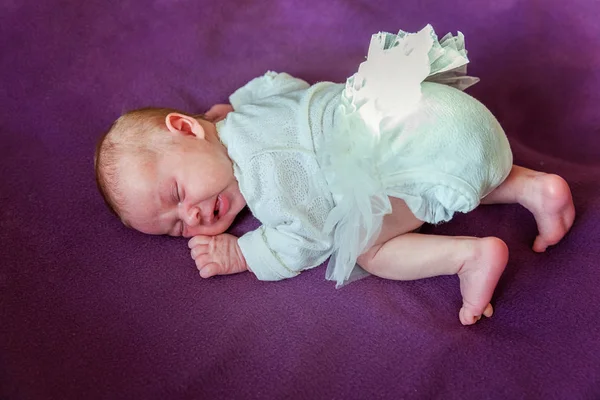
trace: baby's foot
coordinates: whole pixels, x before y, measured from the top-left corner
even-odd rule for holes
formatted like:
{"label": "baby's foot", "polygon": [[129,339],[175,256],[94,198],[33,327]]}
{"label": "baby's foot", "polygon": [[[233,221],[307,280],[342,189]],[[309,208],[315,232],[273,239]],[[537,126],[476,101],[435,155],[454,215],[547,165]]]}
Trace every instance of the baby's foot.
{"label": "baby's foot", "polygon": [[460,288],[463,299],[463,305],[459,313],[459,319],[463,325],[471,325],[478,321],[482,316],[491,317],[493,313],[493,308],[490,301],[498,281],[503,272],[508,260],[508,249],[505,243],[500,239],[493,237],[479,239],[473,240],[473,256],[468,259],[463,265],[458,273],[460,281]]}
{"label": "baby's foot", "polygon": [[523,205],[534,215],[539,232],[533,244],[533,250],[537,252],[544,252],[546,248],[559,242],[572,227],[575,216],[575,210],[570,189],[566,181],[559,176],[552,174],[546,174],[542,173],[531,178],[531,183],[526,192],[527,197]]}

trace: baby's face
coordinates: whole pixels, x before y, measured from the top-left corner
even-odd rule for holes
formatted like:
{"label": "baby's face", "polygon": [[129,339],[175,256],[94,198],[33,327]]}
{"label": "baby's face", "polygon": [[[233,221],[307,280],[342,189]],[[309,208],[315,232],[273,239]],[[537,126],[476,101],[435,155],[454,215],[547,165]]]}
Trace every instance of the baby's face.
{"label": "baby's face", "polygon": [[192,137],[183,137],[181,141],[158,155],[154,162],[126,164],[123,170],[124,188],[127,188],[125,207],[122,211],[122,218],[126,224],[143,233],[190,237],[197,235],[216,235],[226,231],[246,204],[233,173],[232,163],[224,147],[219,143],[202,140]]}

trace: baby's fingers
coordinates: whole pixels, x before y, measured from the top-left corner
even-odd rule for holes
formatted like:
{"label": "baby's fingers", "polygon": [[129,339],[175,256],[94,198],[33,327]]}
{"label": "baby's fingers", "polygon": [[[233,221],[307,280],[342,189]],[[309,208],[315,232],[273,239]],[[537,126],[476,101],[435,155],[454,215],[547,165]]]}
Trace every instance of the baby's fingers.
{"label": "baby's fingers", "polygon": [[229,112],[233,111],[233,107],[228,104],[217,104],[213,106],[208,110],[204,114],[204,118],[209,121],[215,123],[225,118]]}
{"label": "baby's fingers", "polygon": [[197,254],[194,258],[195,263],[197,268],[199,271],[208,265],[214,263],[214,262],[213,258],[208,254],[205,253],[201,254]]}
{"label": "baby's fingers", "polygon": [[191,256],[194,260],[199,256],[201,255],[208,254],[209,252],[209,246],[207,245],[196,245],[196,246],[192,248],[190,252]]}
{"label": "baby's fingers", "polygon": [[190,249],[196,246],[201,245],[208,245],[212,239],[214,237],[210,236],[201,235],[197,235],[193,237],[188,241],[188,246]]}
{"label": "baby's fingers", "polygon": [[203,268],[199,268],[199,275],[203,278],[208,278],[217,275],[219,270],[219,265],[215,263],[208,263],[210,264],[206,264]]}
{"label": "baby's fingers", "polygon": [[223,104],[216,104],[212,106],[206,111],[205,111],[203,115],[208,119],[210,118],[214,118],[216,116],[220,114],[220,109],[222,108]]}

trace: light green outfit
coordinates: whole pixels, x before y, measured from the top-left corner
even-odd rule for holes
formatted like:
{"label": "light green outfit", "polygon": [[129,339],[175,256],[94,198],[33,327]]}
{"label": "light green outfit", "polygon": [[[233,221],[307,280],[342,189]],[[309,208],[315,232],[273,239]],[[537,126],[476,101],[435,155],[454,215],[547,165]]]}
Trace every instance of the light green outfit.
{"label": "light green outfit", "polygon": [[[461,91],[478,80],[466,75],[467,58],[462,34],[455,36],[448,35],[439,41],[430,25],[415,34],[373,34],[367,59],[344,85],[321,83],[311,86],[286,74],[270,73],[254,80],[231,96],[235,111],[217,127],[233,161],[235,173],[250,209],[264,226],[243,236],[239,242],[252,270],[260,279],[273,280],[293,276],[303,269],[314,267],[331,255],[326,277],[340,285],[362,275],[360,268],[355,267],[357,257],[369,248],[380,232],[383,216],[391,212],[389,196],[403,199],[416,217],[431,224],[450,220],[455,212],[469,212],[507,177],[512,165],[512,155],[508,141],[500,125],[486,107]],[[298,201],[298,189],[303,194]]]}

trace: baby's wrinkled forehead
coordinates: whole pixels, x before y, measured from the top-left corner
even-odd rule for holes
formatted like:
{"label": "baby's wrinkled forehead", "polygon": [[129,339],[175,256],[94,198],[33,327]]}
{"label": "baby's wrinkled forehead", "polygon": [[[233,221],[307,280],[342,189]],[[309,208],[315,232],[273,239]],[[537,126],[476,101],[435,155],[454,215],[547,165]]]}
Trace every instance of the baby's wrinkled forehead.
{"label": "baby's wrinkled forehead", "polygon": [[147,180],[151,180],[155,179],[156,172],[158,161],[158,153],[151,151],[125,151],[117,162],[116,174],[118,174],[122,181],[131,181],[130,184],[136,183],[134,181]]}
{"label": "baby's wrinkled forehead", "polygon": [[127,215],[127,210],[132,207],[136,207],[142,199],[149,197],[153,197],[158,190],[157,167],[158,162],[156,153],[150,152],[124,154],[118,162],[113,183],[122,200],[123,213]]}

